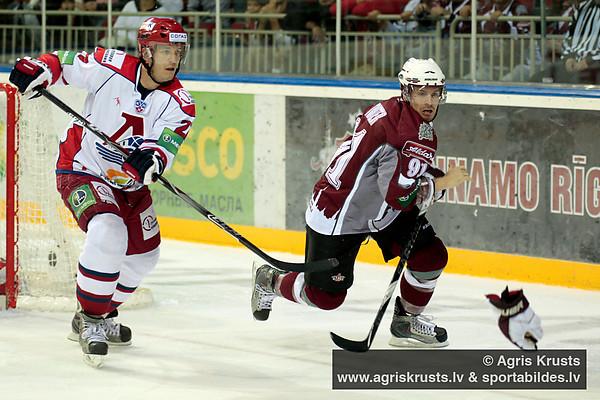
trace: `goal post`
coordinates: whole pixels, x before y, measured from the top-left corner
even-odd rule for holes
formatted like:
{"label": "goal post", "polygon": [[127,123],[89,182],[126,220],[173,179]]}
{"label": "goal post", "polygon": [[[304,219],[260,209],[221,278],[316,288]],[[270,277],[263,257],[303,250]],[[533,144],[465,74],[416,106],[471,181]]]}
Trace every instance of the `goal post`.
{"label": "goal post", "polygon": [[[64,204],[56,188],[55,170],[59,143],[70,120],[68,115],[43,98],[31,100],[21,97],[14,86],[0,82],[0,141],[3,145],[0,150],[0,233],[3,239],[0,244],[0,296],[5,296],[0,307],[55,311],[74,311],[76,307],[76,277],[79,254],[83,247],[85,236]],[[148,289],[138,288],[124,306],[128,308],[142,307],[153,303],[152,294]],[[72,87],[57,87],[52,90],[73,104],[83,104],[86,92]]]}
{"label": "goal post", "polygon": [[16,149],[16,145],[15,141],[17,136],[19,100],[17,89],[10,85],[6,84],[0,84],[0,90],[5,93],[6,108],[5,106],[4,129],[5,153],[3,159],[3,165],[0,165],[0,175],[4,175],[5,180],[3,201],[4,203],[4,230],[5,235],[4,256],[0,258],[0,268],[4,269],[4,274],[5,278],[4,285],[0,280],[0,295],[4,294],[6,299],[4,305],[8,308],[15,308],[18,289],[18,282],[16,278],[17,267],[15,261],[16,258],[15,253],[17,251],[15,225],[16,220],[15,199],[16,194],[15,189],[16,152],[8,149]]}
{"label": "goal post", "polygon": [[55,166],[60,136],[69,118],[53,109],[52,105],[40,99],[30,100],[21,97],[11,84],[0,83],[1,127],[0,134],[3,144],[0,156],[0,179],[1,183],[0,200],[3,210],[0,220],[0,229],[4,238],[0,247],[0,262],[4,267],[5,283],[4,292],[6,308],[20,307],[49,310],[73,308],[76,277],[77,259],[85,239],[56,190]]}

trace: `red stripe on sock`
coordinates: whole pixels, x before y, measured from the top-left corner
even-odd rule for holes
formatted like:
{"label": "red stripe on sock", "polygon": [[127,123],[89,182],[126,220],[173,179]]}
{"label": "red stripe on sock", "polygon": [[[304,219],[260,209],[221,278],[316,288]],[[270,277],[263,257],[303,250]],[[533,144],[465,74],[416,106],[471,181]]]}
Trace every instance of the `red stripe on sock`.
{"label": "red stripe on sock", "polygon": [[407,302],[415,306],[422,307],[426,306],[430,300],[433,294],[433,290],[429,291],[424,291],[423,289],[419,289],[412,286],[408,283],[404,276],[402,276],[400,284],[400,291],[402,299]]}
{"label": "red stripe on sock", "polygon": [[298,272],[292,272],[285,274],[282,278],[279,290],[282,296],[287,299],[291,301],[296,302],[293,296],[293,289],[294,283],[296,279],[299,274]]}

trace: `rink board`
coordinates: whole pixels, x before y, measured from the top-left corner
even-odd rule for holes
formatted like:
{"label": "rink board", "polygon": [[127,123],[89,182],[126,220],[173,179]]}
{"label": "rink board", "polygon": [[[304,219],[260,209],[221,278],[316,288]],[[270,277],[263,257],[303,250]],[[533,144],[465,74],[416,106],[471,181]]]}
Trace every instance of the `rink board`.
{"label": "rink board", "polygon": [[[446,195],[445,200],[431,209],[428,216],[439,235],[450,248],[449,272],[594,289],[600,289],[600,152],[600,142],[595,125],[600,116],[600,90],[539,89],[474,85],[449,85],[448,105],[442,107],[436,122],[440,145],[436,162],[443,169],[454,163],[465,164],[475,181]],[[167,177],[220,218],[238,227],[249,239],[265,249],[302,254],[304,250],[303,215],[313,185],[323,171],[341,138],[352,131],[355,115],[368,104],[399,94],[394,80],[383,82],[344,80],[236,77],[215,75],[188,75],[184,84],[196,99],[198,116]],[[181,201],[160,189],[152,189],[164,237],[231,245],[234,241]],[[361,250],[360,259],[367,262],[383,263],[379,250],[371,242]],[[82,91],[64,88],[56,91],[71,104],[81,103],[84,97]]]}
{"label": "rink board", "polygon": [[[439,235],[450,248],[449,272],[577,287],[600,289],[600,250],[598,235],[600,224],[600,154],[593,151],[600,143],[593,126],[600,116],[600,91],[459,85],[450,85],[447,105],[442,108],[436,122],[440,145],[436,162],[443,170],[451,163],[465,164],[477,182],[450,193],[445,202],[437,204],[428,215]],[[266,249],[302,254],[304,250],[304,212],[313,185],[322,173],[341,139],[352,131],[356,114],[374,101],[398,95],[394,82],[349,81],[316,79],[241,77],[204,75],[191,77],[185,84],[190,89],[232,95],[253,95],[255,103],[254,140],[263,142],[255,145],[254,188],[254,224],[250,227],[234,218],[228,220]],[[194,228],[176,218],[162,218],[162,231],[169,237],[226,244],[234,243],[226,234],[221,237],[209,224],[193,224]],[[377,247],[370,243],[361,250],[360,259],[367,262],[384,263]]]}

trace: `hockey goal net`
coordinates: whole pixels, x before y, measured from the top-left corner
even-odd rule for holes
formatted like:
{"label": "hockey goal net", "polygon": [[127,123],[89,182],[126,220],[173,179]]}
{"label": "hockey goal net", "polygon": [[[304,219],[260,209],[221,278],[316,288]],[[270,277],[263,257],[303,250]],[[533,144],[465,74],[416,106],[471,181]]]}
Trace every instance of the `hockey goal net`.
{"label": "hockey goal net", "polygon": [[[8,84],[0,84],[0,140],[4,144],[0,149],[0,233],[4,239],[0,245],[0,297],[0,307],[51,310],[74,310],[76,306],[75,294],[77,261],[85,238],[68,210],[64,205],[56,189],[55,168],[59,140],[70,118],[43,98],[29,100],[21,98],[14,87]],[[146,305],[153,301],[149,290],[139,289],[128,303],[139,306]],[[83,96],[69,91],[69,98],[83,104]]]}

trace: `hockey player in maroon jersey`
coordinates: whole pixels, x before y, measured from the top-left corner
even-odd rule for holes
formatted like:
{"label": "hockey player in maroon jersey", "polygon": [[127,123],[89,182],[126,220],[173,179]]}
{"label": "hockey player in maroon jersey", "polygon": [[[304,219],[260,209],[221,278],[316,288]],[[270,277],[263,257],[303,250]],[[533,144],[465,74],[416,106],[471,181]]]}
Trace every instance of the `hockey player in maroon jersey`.
{"label": "hockey player in maroon jersey", "polygon": [[84,248],[79,258],[76,295],[80,308],[73,319],[71,339],[79,341],[86,361],[96,366],[100,365],[109,345],[126,345],[131,343],[131,329],[114,321],[119,306],[128,299],[144,278],[156,266],[159,255],[160,233],[148,185],[173,164],[177,151],[187,135],[195,117],[195,102],[176,77],[188,49],[188,37],[182,26],[172,18],[149,18],[140,27],[138,33],[138,58],[117,50],[98,48],[93,53],[62,51],[42,55],[36,59],[26,58],[18,60],[10,76],[10,81],[26,94],[39,86],[47,87],[54,84],[71,85],[84,89],[88,93],[82,114],[112,140],[131,152],[126,159],[74,120],[61,138],[56,168],[58,192],[86,235]]}
{"label": "hockey player in maroon jersey", "polygon": [[[453,188],[469,179],[467,171],[461,167],[449,169],[446,174],[433,166],[438,139],[431,124],[438,112],[438,106],[446,99],[445,76],[434,60],[410,58],[403,66],[399,76],[401,95],[370,106],[357,118],[354,133],[340,145],[324,174],[316,184],[306,214],[306,262],[334,257],[340,261],[340,265],[331,271],[310,273],[284,273],[268,265],[254,268],[251,307],[256,320],[268,319],[274,298],[278,297],[330,311],[340,306],[353,282],[354,263],[362,242],[369,236],[377,242],[386,261],[400,256],[419,214],[424,213],[431,204],[442,197],[445,189]],[[396,346],[440,347],[448,345],[446,330],[436,325],[422,314],[431,298],[437,281],[447,262],[447,250],[429,223],[425,221],[402,276],[391,327],[392,337],[389,344]]]}

